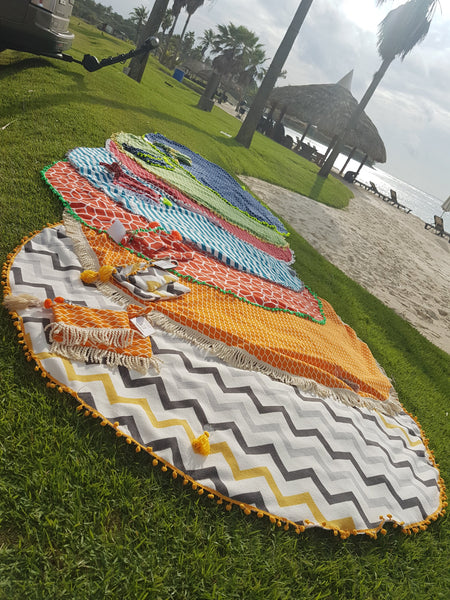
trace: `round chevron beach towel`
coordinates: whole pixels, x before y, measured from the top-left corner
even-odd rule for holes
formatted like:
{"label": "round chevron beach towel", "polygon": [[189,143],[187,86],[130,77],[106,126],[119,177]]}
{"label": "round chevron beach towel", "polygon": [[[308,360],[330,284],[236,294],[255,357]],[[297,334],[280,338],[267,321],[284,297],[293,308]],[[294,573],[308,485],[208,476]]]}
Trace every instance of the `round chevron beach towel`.
{"label": "round chevron beach towel", "polygon": [[96,285],[84,283],[80,277],[84,270],[76,246],[62,224],[44,229],[27,240],[12,253],[6,266],[5,297],[23,299],[11,312],[19,331],[24,335],[26,351],[47,378],[49,385],[71,393],[86,413],[96,418],[99,424],[109,426],[138,450],[148,452],[150,468],[161,468],[171,476],[175,485],[192,487],[192,494],[200,494],[230,510],[241,510],[250,516],[265,518],[297,533],[312,527],[320,527],[342,537],[363,533],[373,536],[387,531],[388,523],[408,531],[419,531],[442,512],[445,501],[444,486],[419,426],[400,406],[396,414],[385,414],[380,400],[378,408],[348,406],[333,395],[319,394],[274,379],[263,373],[233,366],[202,348],[155,326],[151,332],[142,332],[151,345],[152,357],[158,360],[158,370],[151,363],[144,374],[125,364],[110,365],[61,355],[52,345],[48,329],[53,320],[52,305],[57,297],[76,307],[77,318],[85,309],[90,318],[85,324],[92,326],[92,315],[101,314],[103,327],[109,311],[124,311],[124,304],[103,293]]}

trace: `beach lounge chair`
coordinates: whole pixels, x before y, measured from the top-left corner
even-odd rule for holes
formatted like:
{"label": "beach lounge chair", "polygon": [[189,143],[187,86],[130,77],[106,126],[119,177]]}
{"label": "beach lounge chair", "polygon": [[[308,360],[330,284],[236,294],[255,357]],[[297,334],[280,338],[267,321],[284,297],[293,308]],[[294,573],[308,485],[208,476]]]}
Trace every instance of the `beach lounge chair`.
{"label": "beach lounge chair", "polygon": [[372,189],[371,188],[370,184],[368,184],[359,180],[355,179],[354,178],[353,182],[359,185],[365,189],[368,190]]}
{"label": "beach lounge chair", "polygon": [[435,215],[434,216],[434,224],[425,223],[425,229],[434,229],[437,234],[442,237],[448,237],[450,243],[450,233],[446,232],[444,228],[443,218],[439,216]]}
{"label": "beach lounge chair", "polygon": [[398,202],[397,195],[396,191],[392,189],[390,191],[390,199],[388,198],[389,203],[398,208],[399,208],[403,209],[406,213],[410,213],[411,209],[402,204]]}
{"label": "beach lounge chair", "polygon": [[379,191],[376,186],[374,182],[370,181],[370,191],[371,191],[377,195],[382,199],[385,201],[389,201],[389,197]]}

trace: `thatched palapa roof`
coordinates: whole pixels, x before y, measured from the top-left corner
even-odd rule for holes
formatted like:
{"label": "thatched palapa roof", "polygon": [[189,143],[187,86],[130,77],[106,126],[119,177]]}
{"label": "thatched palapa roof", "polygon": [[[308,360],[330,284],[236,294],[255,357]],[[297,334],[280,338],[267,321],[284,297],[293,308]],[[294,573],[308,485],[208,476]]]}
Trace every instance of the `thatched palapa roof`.
{"label": "thatched palapa roof", "polygon": [[[319,131],[331,138],[337,135],[341,136],[355,107],[359,104],[350,91],[351,80],[353,72],[352,71],[336,84],[316,84],[297,86],[287,86],[275,88],[270,97],[270,103],[275,103],[282,112],[286,106],[285,114],[316,126]],[[356,128],[347,133],[344,139],[345,144],[351,147],[355,147],[367,154],[372,160],[382,163],[386,162],[386,149],[375,125],[364,112],[360,118]]]}

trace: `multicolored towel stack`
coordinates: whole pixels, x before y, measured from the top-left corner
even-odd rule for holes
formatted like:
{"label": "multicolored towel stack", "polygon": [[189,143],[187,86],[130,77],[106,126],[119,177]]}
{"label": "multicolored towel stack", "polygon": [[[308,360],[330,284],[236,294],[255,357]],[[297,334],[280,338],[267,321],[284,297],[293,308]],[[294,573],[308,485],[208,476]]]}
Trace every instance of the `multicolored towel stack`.
{"label": "multicolored towel stack", "polygon": [[65,205],[62,223],[36,233],[11,254],[6,269],[5,302],[26,339],[27,352],[49,380],[48,385],[71,392],[85,409],[152,458],[152,462],[219,503],[275,522],[298,533],[309,527],[322,527],[344,538],[361,532],[374,537],[391,523],[409,532],[421,530],[444,509],[444,485],[418,424],[404,411],[389,381],[366,346],[338,317],[331,306],[311,291],[290,267],[293,260],[284,225],[222,169],[186,147],[159,134],[135,135],[119,132],[107,140],[105,148],[75,148],[68,153],[68,159],[44,168],[43,177]]}

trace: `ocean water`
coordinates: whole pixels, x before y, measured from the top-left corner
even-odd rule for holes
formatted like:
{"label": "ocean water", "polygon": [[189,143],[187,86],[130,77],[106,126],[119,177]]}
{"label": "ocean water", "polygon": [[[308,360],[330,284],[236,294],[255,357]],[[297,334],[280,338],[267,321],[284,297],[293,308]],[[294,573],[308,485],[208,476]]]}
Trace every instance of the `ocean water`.
{"label": "ocean water", "polygon": [[[400,203],[411,209],[411,214],[414,214],[426,223],[434,223],[434,215],[442,216],[443,211],[441,207],[446,198],[439,199],[385,172],[378,167],[372,168],[364,165],[357,177],[359,181],[369,184],[369,181],[373,181],[380,192],[390,197],[390,189],[397,191],[397,198]],[[324,153],[327,149],[324,145],[311,139],[307,135],[304,141],[316,147],[319,152]],[[344,171],[357,171],[360,163],[351,159]],[[444,212],[443,217],[445,230],[450,232],[450,212]],[[339,155],[334,166],[339,169],[345,164],[347,157],[343,155]],[[294,138],[302,135],[286,127],[285,132]]]}

